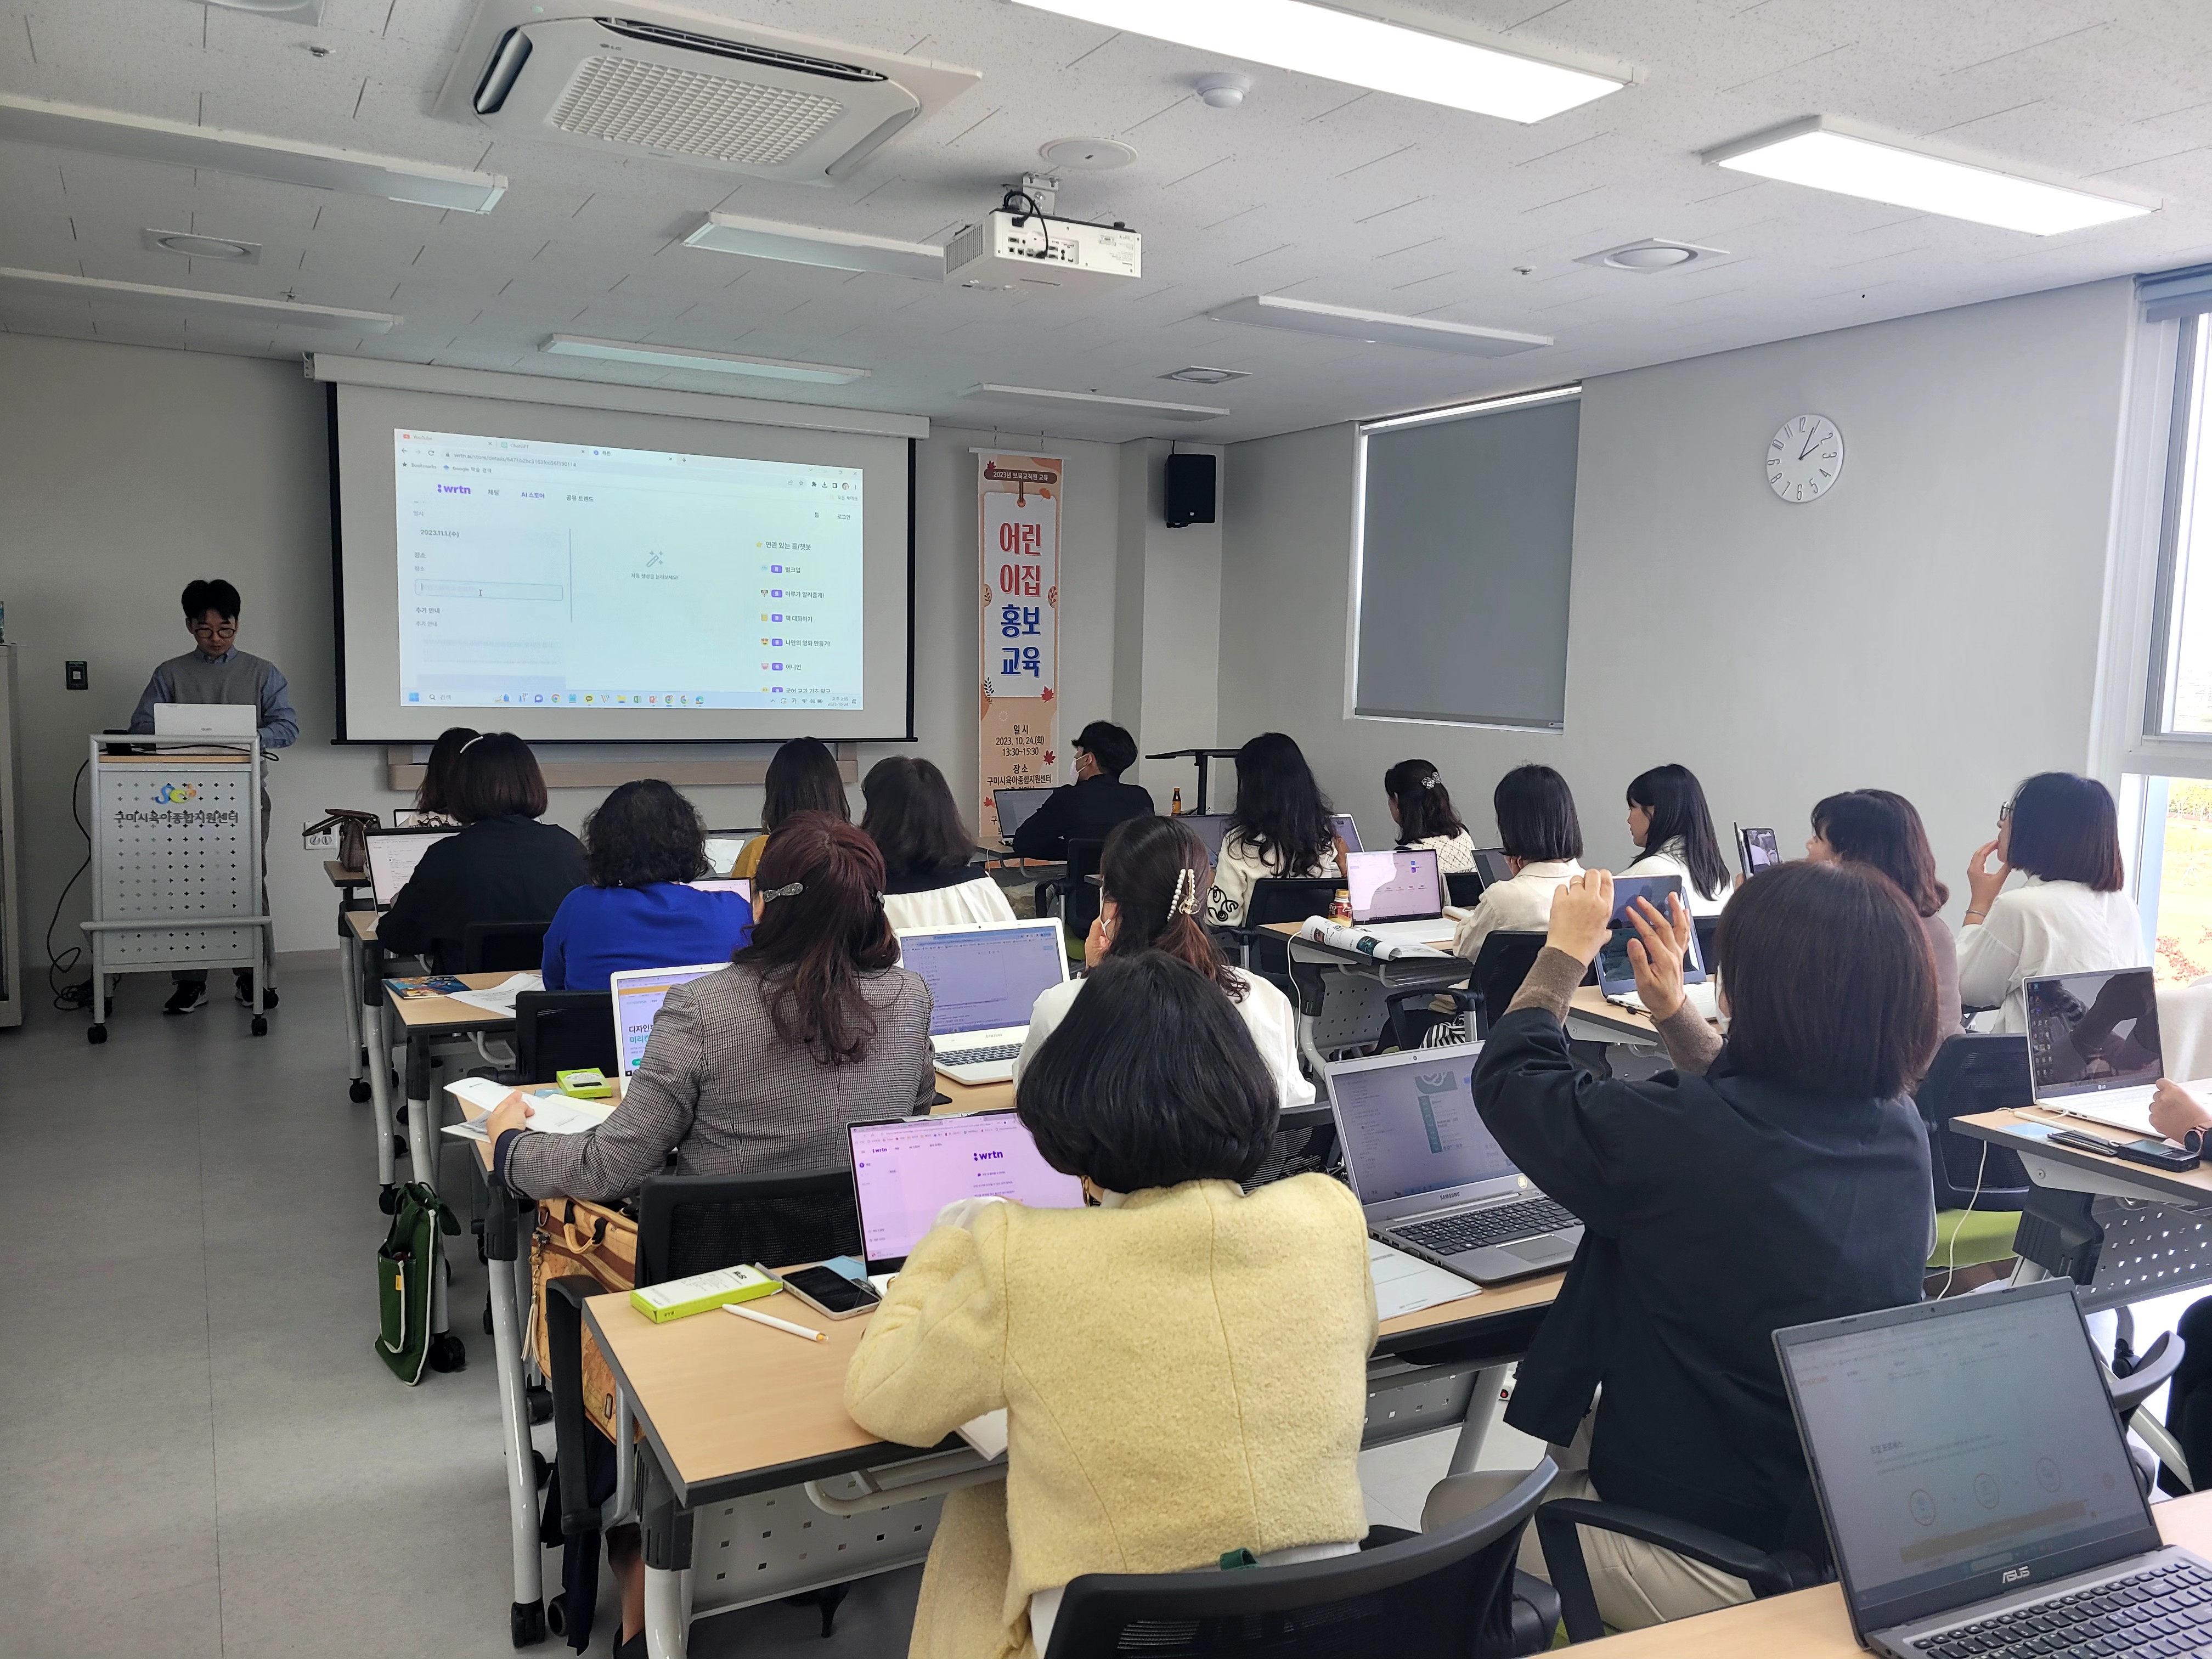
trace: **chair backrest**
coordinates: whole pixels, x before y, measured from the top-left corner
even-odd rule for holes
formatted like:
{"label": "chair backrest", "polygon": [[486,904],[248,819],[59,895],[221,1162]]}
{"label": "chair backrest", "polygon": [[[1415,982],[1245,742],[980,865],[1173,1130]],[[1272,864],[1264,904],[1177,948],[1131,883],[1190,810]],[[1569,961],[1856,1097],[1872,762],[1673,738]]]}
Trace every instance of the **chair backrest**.
{"label": "chair backrest", "polygon": [[2033,1097],[2024,1034],[1964,1032],[1953,1035],[1942,1043],[1914,1097],[1929,1137],[1933,1189],[1937,1209],[1975,1208],[1984,1210],[2020,1210],[2025,1205],[2030,1186],[2025,1169],[2015,1152],[1950,1129],[1947,1125],[1955,1117],[2028,1104]]}
{"label": "chair backrest", "polygon": [[1380,1653],[1499,1658],[1511,1651],[1511,1576],[1522,1530],[1558,1471],[1547,1458],[1499,1502],[1443,1528],[1351,1554],[1297,1565],[1152,1575],[1083,1575],[1068,1584],[1044,1659],[1346,1659]]}
{"label": "chair backrest", "polygon": [[1474,871],[1445,872],[1448,902],[1457,908],[1471,908],[1478,902],[1484,885],[1480,872]]}
{"label": "chair backrest", "polygon": [[[1250,930],[1273,923],[1301,922],[1314,915],[1327,916],[1337,890],[1344,885],[1341,878],[1263,878],[1255,881],[1247,900],[1243,926]],[[1286,991],[1289,988],[1288,941],[1279,935],[1253,934],[1247,953],[1247,966]]]}
{"label": "chair backrest", "polygon": [[1709,975],[1717,971],[1720,966],[1717,951],[1717,937],[1720,921],[1719,915],[1692,918],[1692,923],[1700,958]]}
{"label": "chair backrest", "polygon": [[1475,1012],[1478,1036],[1486,1036],[1492,1023],[1503,1015],[1543,949],[1547,935],[1542,931],[1496,931],[1486,936],[1477,953],[1470,977],[1471,988],[1482,1000]]}
{"label": "chair backrest", "polygon": [[461,972],[526,971],[541,967],[544,939],[550,921],[531,921],[471,922],[465,924]]}
{"label": "chair backrest", "polygon": [[522,992],[516,998],[515,1052],[523,1082],[551,1083],[559,1071],[595,1067],[613,1079],[618,1062],[611,997],[607,992]]}
{"label": "chair backrest", "polygon": [[791,1174],[733,1176],[663,1176],[649,1178],[640,1189],[636,1283],[644,1285],[744,1263],[757,1263],[771,1268],[858,1253],[861,1244],[851,1171],[836,1169]]}
{"label": "chair backrest", "polygon": [[1103,838],[1070,838],[1066,845],[1066,883],[1062,906],[1063,927],[1073,939],[1086,939],[1091,923],[1100,915],[1101,889],[1088,878],[1098,872],[1104,842]]}

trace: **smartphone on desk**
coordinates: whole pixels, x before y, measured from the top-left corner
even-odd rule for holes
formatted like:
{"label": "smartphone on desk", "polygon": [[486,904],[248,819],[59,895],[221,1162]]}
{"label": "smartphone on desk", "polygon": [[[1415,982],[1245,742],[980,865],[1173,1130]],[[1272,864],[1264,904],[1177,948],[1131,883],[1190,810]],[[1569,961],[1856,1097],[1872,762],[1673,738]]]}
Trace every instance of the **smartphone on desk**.
{"label": "smartphone on desk", "polygon": [[858,1284],[828,1267],[817,1265],[795,1270],[779,1278],[785,1289],[807,1305],[831,1320],[841,1320],[872,1310],[881,1300],[873,1289],[866,1284]]}
{"label": "smartphone on desk", "polygon": [[2199,1167],[2199,1156],[2154,1137],[2123,1143],[2077,1130],[2063,1129],[2052,1132],[2046,1139],[2051,1144],[2136,1163],[2172,1172],[2185,1172]]}

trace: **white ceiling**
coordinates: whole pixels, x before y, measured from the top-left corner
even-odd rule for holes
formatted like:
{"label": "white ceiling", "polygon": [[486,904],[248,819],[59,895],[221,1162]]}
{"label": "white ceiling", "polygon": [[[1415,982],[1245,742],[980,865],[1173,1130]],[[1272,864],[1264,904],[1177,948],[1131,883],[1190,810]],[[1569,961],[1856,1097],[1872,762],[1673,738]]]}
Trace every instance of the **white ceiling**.
{"label": "white ceiling", "polygon": [[[1431,9],[1517,42],[1635,65],[1636,86],[1528,127],[1200,54],[993,0],[695,0],[694,9],[980,69],[983,80],[835,188],[783,185],[488,136],[428,115],[473,0],[328,0],[315,27],[179,0],[9,0],[0,7],[0,90],[506,173],[510,191],[484,216],[13,143],[0,143],[0,264],[403,313],[399,329],[365,337],[21,295],[0,296],[4,328],[286,357],[307,349],[894,410],[1015,432],[1232,440],[1529,386],[1934,308],[2212,258],[2212,4],[2204,0],[1445,0]],[[1144,278],[1103,295],[1020,296],[743,259],[680,245],[709,209],[935,242],[986,209],[1053,138],[1117,137],[1140,152],[1121,172],[1064,175],[1063,214],[1127,222],[1144,234]],[[1837,114],[2164,201],[2161,212],[2104,229],[2040,240],[1753,179],[1701,165],[1699,149],[1811,113]],[[1209,307],[1264,292],[1555,336],[1558,345],[1496,362],[1212,322]],[[544,357],[536,348],[553,331],[865,367],[872,379],[829,388]],[[1231,416],[1200,426],[1039,412],[960,397],[980,380],[1230,406]],[[1648,235],[1718,246],[1731,257],[1650,276],[1577,265],[1577,256]],[[146,227],[259,241],[258,266],[184,259],[140,246]],[[1243,109],[1206,108],[1188,83],[1222,67],[1249,70],[1256,83]],[[1250,371],[1230,386],[1193,388],[1156,378],[1194,362]]]}

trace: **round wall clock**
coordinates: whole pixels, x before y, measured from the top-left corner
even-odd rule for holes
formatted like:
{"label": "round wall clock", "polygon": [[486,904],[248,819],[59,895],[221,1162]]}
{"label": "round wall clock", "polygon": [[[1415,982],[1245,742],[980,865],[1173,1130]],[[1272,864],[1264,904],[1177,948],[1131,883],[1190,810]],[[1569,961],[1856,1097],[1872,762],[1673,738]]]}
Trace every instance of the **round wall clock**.
{"label": "round wall clock", "polygon": [[1835,422],[1820,414],[1804,414],[1784,422],[1771,441],[1764,459],[1767,478],[1775,494],[1784,502],[1801,503],[1818,499],[1834,485],[1844,465],[1844,441]]}

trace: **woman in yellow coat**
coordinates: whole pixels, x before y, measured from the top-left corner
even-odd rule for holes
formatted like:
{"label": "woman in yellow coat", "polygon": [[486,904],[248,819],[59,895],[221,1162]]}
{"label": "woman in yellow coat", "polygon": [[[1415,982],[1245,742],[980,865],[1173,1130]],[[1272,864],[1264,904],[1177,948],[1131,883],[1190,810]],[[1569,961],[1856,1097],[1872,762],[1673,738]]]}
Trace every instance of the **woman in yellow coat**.
{"label": "woman in yellow coat", "polygon": [[1242,1019],[1218,988],[1185,963],[1153,951],[1103,963],[1021,1077],[1017,1107],[1048,1163],[1083,1178],[1091,1208],[1054,1212],[984,1199],[950,1206],[892,1283],[848,1369],[845,1400],[856,1422],[894,1442],[927,1447],[969,1419],[1004,1407],[1009,1415],[1006,1479],[948,1497],[924,1577],[910,1649],[914,1659],[1028,1659],[1045,1650],[1064,1585],[1080,1574],[1209,1570],[1239,1548],[1275,1563],[1351,1553],[1368,1529],[1357,1467],[1376,1317],[1362,1211],[1346,1188],[1312,1174],[1243,1193],[1277,1124],[1277,1090]]}

